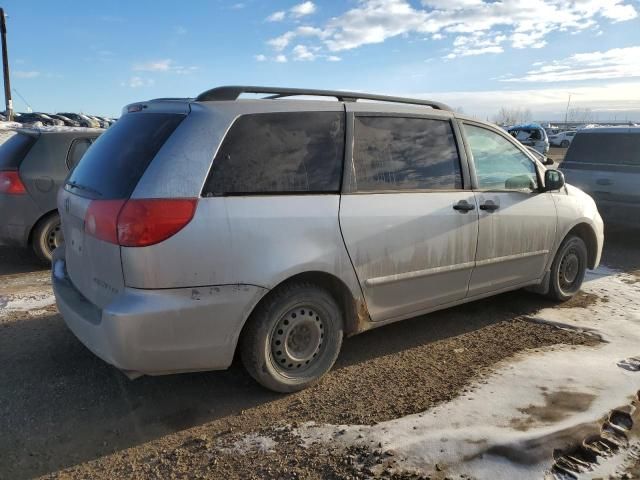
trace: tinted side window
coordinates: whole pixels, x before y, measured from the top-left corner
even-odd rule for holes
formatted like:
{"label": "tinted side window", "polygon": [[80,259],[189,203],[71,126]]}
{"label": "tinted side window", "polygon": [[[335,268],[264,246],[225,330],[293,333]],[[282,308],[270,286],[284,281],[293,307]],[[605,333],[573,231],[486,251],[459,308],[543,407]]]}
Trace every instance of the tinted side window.
{"label": "tinted side window", "polygon": [[338,192],[340,187],[344,149],[344,112],[284,112],[244,115],[237,119],[224,139],[214,160],[211,172],[203,193],[215,195],[234,194]]}
{"label": "tinted side window", "polygon": [[77,165],[80,160],[84,155],[92,143],[91,139],[87,138],[81,138],[77,139],[74,139],[71,145],[67,158],[67,166],[71,171]]}
{"label": "tinted side window", "polygon": [[583,131],[576,135],[573,140],[565,158],[565,162],[573,162],[618,165],[629,165],[640,166],[640,133],[592,133]]}
{"label": "tinted side window", "polygon": [[465,124],[464,127],[468,143],[472,153],[478,181],[479,189],[504,190],[517,190],[521,189],[532,190],[537,189],[538,183],[535,165],[528,157],[509,141],[497,133],[487,129]]}
{"label": "tinted side window", "polygon": [[424,189],[462,189],[461,167],[453,130],[449,121],[418,118],[380,117],[362,116],[355,119],[355,140],[353,153],[355,172],[355,182],[357,191],[403,190]]}

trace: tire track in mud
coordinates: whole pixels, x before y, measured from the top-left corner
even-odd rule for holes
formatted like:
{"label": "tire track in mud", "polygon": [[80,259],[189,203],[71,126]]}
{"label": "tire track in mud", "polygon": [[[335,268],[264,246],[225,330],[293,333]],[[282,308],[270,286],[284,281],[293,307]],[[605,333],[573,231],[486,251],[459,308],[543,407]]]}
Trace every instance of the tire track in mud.
{"label": "tire track in mud", "polygon": [[621,478],[624,473],[619,471],[620,467],[616,468],[616,462],[612,461],[614,456],[619,456],[627,452],[633,453],[640,445],[640,390],[630,404],[611,410],[606,418],[601,424],[600,433],[587,436],[581,443],[574,445],[567,449],[553,451],[554,463],[545,478],[551,480],[579,480],[585,478],[591,478],[593,473],[599,478],[603,478],[597,471],[598,467],[613,467],[614,471],[607,472],[617,476],[609,478]]}

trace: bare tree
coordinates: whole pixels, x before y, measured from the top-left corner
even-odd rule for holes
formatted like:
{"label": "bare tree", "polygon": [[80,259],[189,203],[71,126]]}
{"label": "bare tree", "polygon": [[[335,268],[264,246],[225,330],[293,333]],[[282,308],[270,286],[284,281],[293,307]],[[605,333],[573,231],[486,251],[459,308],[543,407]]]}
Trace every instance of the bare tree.
{"label": "bare tree", "polygon": [[575,107],[577,108],[571,108],[568,112],[567,117],[567,121],[573,123],[590,123],[593,119],[593,111],[589,108],[581,108]]}
{"label": "bare tree", "polygon": [[528,122],[532,120],[532,113],[530,109],[515,108],[511,108],[501,107],[497,114],[496,114],[494,118],[494,122],[501,125],[515,125],[515,124]]}

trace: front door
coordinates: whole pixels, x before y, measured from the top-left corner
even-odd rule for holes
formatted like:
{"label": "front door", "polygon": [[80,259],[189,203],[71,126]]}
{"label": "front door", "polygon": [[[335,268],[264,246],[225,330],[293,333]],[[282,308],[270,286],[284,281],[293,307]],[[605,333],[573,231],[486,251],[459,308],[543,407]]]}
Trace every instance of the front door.
{"label": "front door", "polygon": [[555,239],[557,219],[555,205],[549,193],[542,193],[539,188],[540,182],[535,163],[506,134],[478,125],[465,123],[463,127],[476,178],[475,193],[479,209],[478,243],[475,268],[472,274],[468,293],[470,297],[515,286],[540,279],[543,275]]}
{"label": "front door", "polygon": [[371,318],[376,321],[409,317],[438,305],[465,298],[474,260],[477,237],[477,208],[472,190],[464,189],[461,164],[450,118],[390,116],[373,112],[361,112],[349,117],[354,127],[353,152],[348,193],[341,195],[340,222],[345,243],[364,293]]}

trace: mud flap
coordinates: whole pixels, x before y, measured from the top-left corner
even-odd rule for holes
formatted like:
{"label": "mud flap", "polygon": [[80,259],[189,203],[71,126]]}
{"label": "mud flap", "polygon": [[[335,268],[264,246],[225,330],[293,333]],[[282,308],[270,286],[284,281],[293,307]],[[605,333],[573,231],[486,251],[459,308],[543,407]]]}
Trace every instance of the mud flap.
{"label": "mud flap", "polygon": [[550,286],[550,271],[546,271],[544,276],[540,284],[525,287],[525,290],[535,293],[545,295],[549,292]]}

